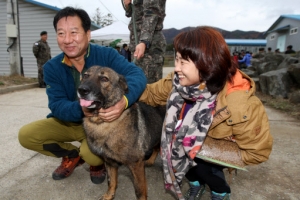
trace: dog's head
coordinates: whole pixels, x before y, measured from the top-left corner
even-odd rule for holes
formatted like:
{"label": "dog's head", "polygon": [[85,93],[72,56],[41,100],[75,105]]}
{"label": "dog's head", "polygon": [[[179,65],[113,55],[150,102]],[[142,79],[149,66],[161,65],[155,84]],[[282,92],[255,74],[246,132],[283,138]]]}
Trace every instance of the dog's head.
{"label": "dog's head", "polygon": [[97,110],[101,108],[107,108],[113,106],[123,98],[123,95],[128,92],[127,84],[125,78],[117,73],[112,69],[107,67],[93,66],[86,71],[83,76],[80,84],[77,91],[77,94],[80,100],[80,105],[88,108]]}

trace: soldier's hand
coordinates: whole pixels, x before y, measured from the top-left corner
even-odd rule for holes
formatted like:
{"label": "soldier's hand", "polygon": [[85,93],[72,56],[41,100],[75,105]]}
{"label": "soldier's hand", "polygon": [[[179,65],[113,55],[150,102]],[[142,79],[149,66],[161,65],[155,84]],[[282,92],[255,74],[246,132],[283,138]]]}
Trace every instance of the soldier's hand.
{"label": "soldier's hand", "polygon": [[146,47],[145,43],[139,43],[136,47],[136,49],[134,53],[134,58],[135,56],[138,60],[139,59],[144,56],[144,54]]}
{"label": "soldier's hand", "polygon": [[98,115],[103,121],[110,122],[115,120],[120,117],[120,116],[124,110],[126,106],[126,101],[123,97],[118,103],[113,106],[110,107],[106,109],[101,108]]}
{"label": "soldier's hand", "polygon": [[131,3],[131,0],[123,0],[124,4],[127,10],[129,4]]}

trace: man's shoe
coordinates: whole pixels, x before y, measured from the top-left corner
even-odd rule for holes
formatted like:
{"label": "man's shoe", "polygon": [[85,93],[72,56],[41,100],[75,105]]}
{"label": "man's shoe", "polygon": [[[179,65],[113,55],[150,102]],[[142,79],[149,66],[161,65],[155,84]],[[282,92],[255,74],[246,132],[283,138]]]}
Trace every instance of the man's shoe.
{"label": "man's shoe", "polygon": [[205,191],[205,187],[204,185],[198,186],[190,185],[190,187],[186,194],[184,196],[186,200],[200,200]]}
{"label": "man's shoe", "polygon": [[99,166],[90,166],[90,173],[91,181],[95,184],[100,184],[105,180],[106,176],[106,172],[105,165],[103,164]]}
{"label": "man's shoe", "polygon": [[55,180],[60,180],[65,178],[71,175],[75,168],[80,165],[84,163],[84,162],[79,155],[78,157],[74,158],[63,157],[62,160],[61,164],[52,174],[52,178]]}

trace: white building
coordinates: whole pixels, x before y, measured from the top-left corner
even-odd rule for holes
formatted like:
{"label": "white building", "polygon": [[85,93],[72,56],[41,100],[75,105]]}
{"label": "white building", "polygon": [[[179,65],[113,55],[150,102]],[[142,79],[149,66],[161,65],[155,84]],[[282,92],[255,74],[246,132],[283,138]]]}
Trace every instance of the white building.
{"label": "white building", "polygon": [[[20,57],[21,69],[23,69],[25,77],[37,77],[37,65],[36,60],[32,52],[32,46],[34,42],[40,39],[40,31],[48,31],[48,39],[47,41],[51,49],[51,53],[52,57],[62,52],[57,45],[56,38],[56,34],[53,25],[53,19],[55,15],[60,8],[41,3],[36,1],[30,0],[0,0],[0,36],[0,75],[11,75],[10,63],[10,59],[11,55],[7,51],[12,42],[7,45],[7,37],[6,39],[7,30],[6,26],[8,22],[8,5],[13,10],[14,16],[18,16],[18,19],[14,18],[13,20],[18,28],[17,33],[19,41],[19,52],[15,55]],[[93,23],[91,30],[95,30],[101,28]]]}
{"label": "white building", "polygon": [[300,28],[300,15],[281,15],[271,26],[265,33],[267,42],[267,47],[271,47],[273,52],[276,49],[280,49],[280,52],[285,52],[288,45],[292,45],[293,46],[293,50],[298,51],[300,50]]}

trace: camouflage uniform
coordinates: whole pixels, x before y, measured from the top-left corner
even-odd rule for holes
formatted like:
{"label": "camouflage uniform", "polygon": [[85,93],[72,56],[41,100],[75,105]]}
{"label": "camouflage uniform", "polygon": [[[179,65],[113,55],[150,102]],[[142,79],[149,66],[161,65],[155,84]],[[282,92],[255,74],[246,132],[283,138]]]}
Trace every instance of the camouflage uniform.
{"label": "camouflage uniform", "polygon": [[40,41],[36,41],[33,45],[33,53],[37,60],[38,72],[38,76],[39,86],[41,87],[45,86],[45,84],[43,78],[43,66],[50,58],[51,60],[51,53],[49,45],[48,45],[47,41],[39,40]]}
{"label": "camouflage uniform", "polygon": [[[153,83],[162,78],[162,71],[166,46],[166,41],[164,36],[162,32],[163,27],[163,23],[165,16],[165,8],[166,0],[133,0],[132,6],[134,6],[135,10],[135,20],[137,32],[138,42],[145,41],[149,42],[149,49],[147,47],[143,57],[136,61],[136,65],[140,66],[144,71],[149,83]],[[129,50],[134,53],[135,50],[135,39],[133,27],[133,22],[132,18],[129,24],[130,35],[130,39]],[[132,17],[132,10],[133,9],[129,9],[125,12],[127,17]]]}

